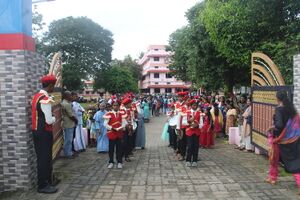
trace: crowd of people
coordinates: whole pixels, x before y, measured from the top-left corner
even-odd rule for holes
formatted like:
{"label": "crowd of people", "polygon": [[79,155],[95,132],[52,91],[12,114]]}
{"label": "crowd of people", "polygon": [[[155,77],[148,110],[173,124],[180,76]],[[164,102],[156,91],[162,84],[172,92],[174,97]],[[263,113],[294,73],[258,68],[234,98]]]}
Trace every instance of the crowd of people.
{"label": "crowd of people", "polygon": [[240,145],[236,148],[248,152],[253,152],[253,147],[250,141],[250,129],[249,127],[251,123],[251,98],[244,95],[241,96],[239,102],[235,97],[231,97],[225,100],[224,96],[192,95],[187,92],[179,92],[176,99],[170,96],[168,99],[168,107],[167,111],[168,121],[169,147],[173,148],[176,155],[176,159],[180,161],[185,160],[187,166],[197,166],[198,154],[198,148],[213,148],[214,146],[216,137],[222,137],[227,138],[229,133],[229,128],[237,126],[240,128],[241,138]]}
{"label": "crowd of people", "polygon": [[[78,98],[77,94],[67,91],[63,92],[62,113],[63,118],[62,123],[64,131],[64,154],[66,158],[74,158],[79,153],[83,151],[88,147],[96,147],[96,151],[99,153],[109,153],[109,161],[108,168],[111,169],[114,165],[114,152],[116,152],[117,168],[122,169],[123,157],[126,162],[131,162],[131,158],[135,149],[144,149],[146,140],[145,134],[144,119],[148,120],[147,108],[148,110],[147,100],[134,98],[132,93],[128,93],[122,96],[113,96],[108,100],[101,99],[96,108],[92,106],[88,108],[86,117],[83,118],[85,111],[76,101]],[[87,133],[87,144],[85,144],[85,137],[83,133],[83,122],[85,122]],[[72,143],[73,143],[74,148],[70,148]]]}
{"label": "crowd of people", "polygon": [[[61,109],[63,136],[63,157],[67,159],[73,159],[80,153],[85,151],[87,147],[96,147],[96,151],[100,153],[104,153],[108,152],[108,169],[113,168],[116,162],[116,168],[121,169],[123,166],[123,159],[127,162],[131,162],[133,157],[133,152],[137,149],[145,149],[146,138],[144,122],[150,119],[150,107],[147,98],[134,98],[133,93],[128,93],[121,96],[113,96],[108,101],[104,100],[100,101],[96,108],[90,108],[86,111],[77,101],[79,96],[76,92],[64,91],[62,94]],[[58,179],[54,180],[52,174],[52,167],[53,125],[59,116],[53,116],[52,107],[53,100],[49,93],[53,92],[56,81],[56,77],[52,75],[46,75],[41,80],[43,88],[39,92],[34,95],[32,102],[32,126],[35,149],[37,158],[38,192],[43,193],[54,193],[58,191],[55,186],[59,183]],[[88,130],[85,135],[84,127]],[[85,140],[87,134],[87,142]]]}
{"label": "crowd of people", "polygon": [[[148,95],[142,96],[134,96],[131,92],[123,95],[114,95],[108,100],[101,99],[96,108],[90,108],[86,111],[77,101],[78,97],[77,93],[64,90],[61,103],[62,125],[64,137],[63,152],[65,158],[72,159],[79,153],[84,151],[88,147],[95,147],[98,153],[108,152],[108,169],[114,168],[123,169],[123,161],[131,163],[135,149],[144,149],[146,141],[144,121],[149,121],[151,110],[153,118],[164,112],[168,117],[168,134],[169,146],[174,149],[176,159],[180,161],[186,161],[186,167],[197,167],[199,148],[213,148],[217,137],[227,138],[231,127],[239,126],[241,140],[236,149],[252,152],[253,148],[250,141],[252,119],[251,104],[251,98],[243,95],[238,99],[234,96],[225,98],[218,95],[213,96],[205,95],[192,95],[187,92],[179,92],[175,95],[155,96]],[[279,91],[276,96],[279,104],[275,111],[273,126],[269,130],[269,139],[271,150],[269,176],[266,181],[272,184],[276,184],[278,173],[279,154],[287,171],[293,173],[297,184],[300,189],[300,157],[299,153],[300,141],[300,118],[292,104],[288,99],[285,91]],[[53,140],[52,127],[58,116],[53,116],[51,105],[54,101],[49,94],[53,91],[56,80],[54,75],[46,75],[41,80],[43,87],[39,92],[34,95],[32,102],[32,125],[34,144],[37,157],[38,192],[45,193],[57,193],[57,182],[52,175],[52,150]],[[85,139],[84,127],[86,126],[88,143]]]}
{"label": "crowd of people", "polygon": [[[216,137],[221,137],[228,138],[230,127],[238,127],[241,138],[240,142],[236,149],[243,150],[246,152],[253,152],[254,148],[251,143],[252,114],[251,109],[252,101],[251,96],[241,95],[239,100],[234,96],[228,97],[226,101],[225,96],[207,96],[209,95],[195,96],[191,95],[186,92],[177,92],[178,101],[169,104],[167,113],[168,119],[169,147],[173,147],[177,160],[181,161],[186,160],[186,167],[196,167],[197,165],[199,148],[213,148]],[[285,91],[278,91],[276,95],[278,106],[276,107],[273,122],[273,126],[268,129],[268,139],[270,147],[269,154],[270,165],[268,177],[265,181],[273,185],[276,184],[279,172],[279,161],[281,160],[286,171],[293,174],[300,193],[300,117],[297,113],[293,105],[289,100]]]}

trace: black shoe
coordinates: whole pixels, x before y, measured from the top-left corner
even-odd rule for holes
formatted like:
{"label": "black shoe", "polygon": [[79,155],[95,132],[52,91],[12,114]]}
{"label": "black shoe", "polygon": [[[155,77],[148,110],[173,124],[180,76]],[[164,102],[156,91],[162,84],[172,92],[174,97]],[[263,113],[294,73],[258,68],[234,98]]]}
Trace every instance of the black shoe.
{"label": "black shoe", "polygon": [[38,189],[38,193],[42,193],[49,194],[55,193],[59,190],[58,189],[52,186],[48,185],[47,186],[41,189]]}

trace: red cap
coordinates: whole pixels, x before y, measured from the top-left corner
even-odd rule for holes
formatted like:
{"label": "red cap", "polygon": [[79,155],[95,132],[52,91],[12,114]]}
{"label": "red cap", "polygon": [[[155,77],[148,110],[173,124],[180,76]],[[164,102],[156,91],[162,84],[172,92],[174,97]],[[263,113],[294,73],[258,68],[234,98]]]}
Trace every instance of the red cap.
{"label": "red cap", "polygon": [[119,100],[115,97],[114,99],[112,95],[111,101],[111,105],[115,103],[118,103],[120,105],[121,104],[120,100]]}
{"label": "red cap", "polygon": [[187,103],[190,105],[194,105],[192,104],[196,103],[198,102],[194,99],[191,100]]}
{"label": "red cap", "polygon": [[178,92],[177,95],[179,96],[183,96],[188,95],[188,92]]}
{"label": "red cap", "polygon": [[185,101],[190,97],[188,96],[184,96],[183,99]]}
{"label": "red cap", "polygon": [[126,105],[133,102],[132,101],[130,98],[126,97],[125,97],[122,102],[123,105]]}
{"label": "red cap", "polygon": [[55,76],[51,74],[52,75],[46,75],[44,76],[40,79],[41,83],[51,83],[55,84],[57,80]]}

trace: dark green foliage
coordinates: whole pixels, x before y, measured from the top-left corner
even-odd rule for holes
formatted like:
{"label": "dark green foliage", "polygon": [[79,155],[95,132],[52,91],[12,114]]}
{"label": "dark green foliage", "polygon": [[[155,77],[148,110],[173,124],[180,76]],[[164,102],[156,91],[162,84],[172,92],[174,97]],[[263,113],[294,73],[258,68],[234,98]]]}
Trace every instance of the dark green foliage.
{"label": "dark green foliage", "polygon": [[237,69],[244,71],[245,75],[249,76],[251,53],[257,51],[267,54],[276,64],[284,75],[285,80],[287,84],[292,84],[292,56],[299,52],[300,12],[300,4],[298,0],[290,0],[286,1],[280,0],[253,0],[249,1],[241,0],[230,0],[226,1],[214,0],[207,0],[204,15],[204,24],[208,31],[211,40],[221,55],[225,56],[230,63],[240,67]]}
{"label": "dark green foliage", "polygon": [[93,87],[100,88],[104,88],[109,92],[113,94],[118,93],[124,93],[130,91],[134,92],[138,92],[137,82],[133,75],[133,73],[128,68],[116,65],[114,65],[108,69],[103,72],[101,78],[95,80],[95,86]]}
{"label": "dark green foliage", "polygon": [[75,91],[79,91],[83,89],[83,83],[81,79],[80,72],[74,70],[72,66],[68,64],[65,64],[62,69],[63,84],[68,90]]}
{"label": "dark green foliage", "polygon": [[64,70],[63,81],[68,87],[77,88],[79,85],[72,85],[78,83],[80,79],[92,78],[97,79],[98,74],[100,76],[102,71],[106,70],[108,68],[111,61],[111,55],[113,42],[112,33],[86,17],[80,17],[76,18],[68,17],[52,22],[49,27],[49,30],[44,37],[43,42],[45,45],[43,51],[45,55],[51,58],[53,54],[59,51],[62,53],[63,67],[68,69]]}
{"label": "dark green foliage", "polygon": [[280,69],[283,74],[287,84],[292,84],[292,56],[300,52],[299,48],[300,40],[300,0],[290,0],[286,1],[278,0],[251,0],[247,1],[243,0],[207,0],[196,5],[189,10],[186,15],[189,22],[187,26],[180,29],[171,34],[169,43],[171,48],[174,53],[171,67],[174,71],[176,77],[186,81],[192,81],[196,87],[203,86],[210,89],[226,88],[230,90],[235,85],[250,85],[250,63],[251,53],[257,51],[263,52],[271,58]]}

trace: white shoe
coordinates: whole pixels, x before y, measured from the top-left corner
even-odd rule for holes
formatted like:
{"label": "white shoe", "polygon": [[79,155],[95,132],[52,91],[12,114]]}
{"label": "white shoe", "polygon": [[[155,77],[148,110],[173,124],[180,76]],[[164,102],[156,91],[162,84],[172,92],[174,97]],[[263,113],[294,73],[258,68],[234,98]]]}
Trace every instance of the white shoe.
{"label": "white shoe", "polygon": [[197,167],[197,162],[192,162],[192,167]]}
{"label": "white shoe", "polygon": [[122,163],[118,163],[117,167],[118,169],[122,169],[123,168]]}
{"label": "white shoe", "polygon": [[192,167],[191,162],[186,162],[186,166],[189,167],[191,167],[191,165]]}
{"label": "white shoe", "polygon": [[107,168],[110,169],[112,169],[114,165],[113,163],[109,163]]}

